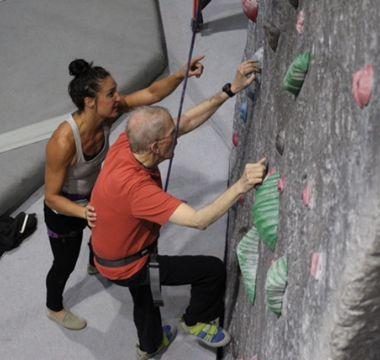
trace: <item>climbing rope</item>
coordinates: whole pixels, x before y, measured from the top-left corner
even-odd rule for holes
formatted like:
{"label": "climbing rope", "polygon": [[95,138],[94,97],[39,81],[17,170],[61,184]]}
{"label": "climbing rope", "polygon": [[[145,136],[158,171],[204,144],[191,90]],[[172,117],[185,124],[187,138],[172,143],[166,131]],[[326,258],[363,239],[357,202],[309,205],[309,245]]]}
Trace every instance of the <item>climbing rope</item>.
{"label": "climbing rope", "polygon": [[195,39],[200,18],[201,11],[200,4],[200,0],[194,0],[193,12],[193,16],[191,24],[192,30],[192,36],[190,48],[188,58],[186,69],[186,73],[183,85],[180,102],[177,118],[177,122],[176,127],[175,136],[172,148],[172,154],[170,160],[166,178],[165,187],[166,192],[168,188],[171,171],[174,156],[174,152],[177,142],[181,117],[185,94],[186,92],[188,79],[188,75],[190,68],[191,61],[195,43]]}

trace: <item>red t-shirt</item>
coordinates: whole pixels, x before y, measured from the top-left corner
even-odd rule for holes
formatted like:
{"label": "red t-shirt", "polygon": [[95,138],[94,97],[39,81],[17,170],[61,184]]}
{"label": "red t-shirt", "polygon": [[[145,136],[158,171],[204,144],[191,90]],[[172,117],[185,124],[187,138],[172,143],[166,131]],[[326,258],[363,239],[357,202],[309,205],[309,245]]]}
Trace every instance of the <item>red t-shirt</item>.
{"label": "red t-shirt", "polygon": [[[109,260],[118,260],[137,253],[155,241],[161,226],[167,222],[173,213],[182,202],[163,191],[160,173],[158,167],[148,169],[138,162],[131,151],[127,136],[123,132],[108,153],[102,169],[92,192],[91,203],[95,208],[97,216],[96,225],[92,232],[92,242],[94,251],[99,257]],[[95,261],[99,272],[105,277],[113,280],[118,279],[128,279],[144,267],[148,260],[148,255],[129,265],[115,268],[105,267]]]}

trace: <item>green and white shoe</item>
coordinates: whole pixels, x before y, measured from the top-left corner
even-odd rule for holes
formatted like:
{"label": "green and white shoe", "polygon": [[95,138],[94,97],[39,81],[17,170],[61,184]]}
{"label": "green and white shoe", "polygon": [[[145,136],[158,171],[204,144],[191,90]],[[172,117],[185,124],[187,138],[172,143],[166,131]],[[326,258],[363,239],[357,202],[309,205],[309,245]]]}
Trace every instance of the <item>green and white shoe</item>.
{"label": "green and white shoe", "polygon": [[199,322],[192,326],[187,326],[182,318],[180,322],[181,326],[185,331],[191,335],[196,337],[199,341],[208,346],[214,348],[222,347],[226,345],[230,342],[231,338],[228,332],[216,324],[212,323],[205,323]]}
{"label": "green and white shoe", "polygon": [[137,343],[136,346],[136,350],[137,360],[144,360],[151,359],[155,356],[160,354],[160,355],[168,348],[170,344],[175,338],[177,334],[177,330],[175,326],[171,325],[164,325],[163,328],[163,339],[162,343],[156,351],[152,353],[148,353],[140,349],[139,345]]}

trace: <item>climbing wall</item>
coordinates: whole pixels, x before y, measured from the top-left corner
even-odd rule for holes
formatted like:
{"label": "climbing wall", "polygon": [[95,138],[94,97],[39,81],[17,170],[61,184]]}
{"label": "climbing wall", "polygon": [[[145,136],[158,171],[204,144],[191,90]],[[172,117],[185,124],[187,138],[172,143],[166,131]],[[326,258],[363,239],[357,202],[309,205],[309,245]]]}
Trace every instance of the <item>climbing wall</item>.
{"label": "climbing wall", "polygon": [[357,1],[327,0],[310,1],[302,0],[243,0],[242,9],[250,19],[244,59],[259,58],[263,46],[262,71],[259,81],[237,97],[230,164],[230,184],[238,180],[246,163],[259,161],[265,154],[269,162],[268,175],[263,185],[239,200],[229,214],[226,259],[228,270],[225,323],[235,340],[224,351],[224,359],[259,360],[380,360],[380,104],[379,99],[380,49],[380,3],[376,0]]}

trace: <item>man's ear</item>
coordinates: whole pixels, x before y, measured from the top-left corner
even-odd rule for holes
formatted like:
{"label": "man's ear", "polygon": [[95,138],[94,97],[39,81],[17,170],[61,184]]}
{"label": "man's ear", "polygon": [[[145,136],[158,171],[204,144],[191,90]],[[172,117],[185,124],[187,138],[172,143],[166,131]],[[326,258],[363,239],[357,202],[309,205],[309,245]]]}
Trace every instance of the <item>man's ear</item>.
{"label": "man's ear", "polygon": [[84,99],[85,107],[87,107],[91,109],[95,109],[96,103],[96,99],[91,97],[85,97]]}
{"label": "man's ear", "polygon": [[149,146],[150,151],[154,154],[158,155],[159,154],[159,150],[158,141],[154,141],[156,142],[151,143]]}

